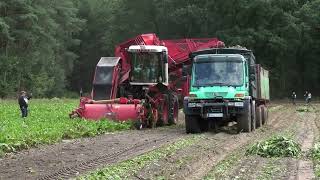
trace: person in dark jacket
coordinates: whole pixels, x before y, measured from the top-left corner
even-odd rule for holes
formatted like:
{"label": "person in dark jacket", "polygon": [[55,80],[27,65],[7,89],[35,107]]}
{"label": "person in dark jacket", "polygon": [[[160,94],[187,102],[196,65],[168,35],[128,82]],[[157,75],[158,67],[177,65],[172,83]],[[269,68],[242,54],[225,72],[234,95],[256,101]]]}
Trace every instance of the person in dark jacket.
{"label": "person in dark jacket", "polygon": [[22,115],[22,119],[23,118],[27,117],[28,113],[28,102],[31,97],[31,96],[28,97],[25,91],[21,91],[20,95],[18,99],[18,101]]}
{"label": "person in dark jacket", "polygon": [[293,91],[291,97],[291,98],[293,105],[296,105],[296,100],[297,96],[295,92],[296,91]]}

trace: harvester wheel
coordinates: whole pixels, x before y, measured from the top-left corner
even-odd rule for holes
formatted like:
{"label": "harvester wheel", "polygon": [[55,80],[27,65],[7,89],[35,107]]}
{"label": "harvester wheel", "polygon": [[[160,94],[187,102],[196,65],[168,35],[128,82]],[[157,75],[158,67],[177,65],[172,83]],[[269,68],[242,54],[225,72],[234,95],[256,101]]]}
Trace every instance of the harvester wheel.
{"label": "harvester wheel", "polygon": [[185,115],[185,121],[186,133],[200,133],[201,131],[199,121],[199,116],[191,115]]}
{"label": "harvester wheel", "polygon": [[252,115],[251,113],[251,129],[253,132],[256,128],[256,105],[255,100],[252,100],[251,111]]}
{"label": "harvester wheel", "polygon": [[162,126],[166,124],[168,124],[169,114],[169,106],[168,101],[169,103],[169,98],[167,94],[162,95],[164,96],[164,101],[163,105],[158,107],[158,110],[159,114],[157,122],[157,126]]}
{"label": "harvester wheel", "polygon": [[168,124],[171,125],[176,124],[178,120],[179,108],[179,104],[178,97],[176,95],[172,94],[170,94],[169,103],[170,107],[169,105],[169,109]]}
{"label": "harvester wheel", "polygon": [[245,100],[244,103],[244,108],[243,113],[238,116],[237,120],[238,132],[251,132],[251,104],[250,100]]}
{"label": "harvester wheel", "polygon": [[266,124],[268,121],[268,110],[266,106],[264,104],[262,107],[262,124]]}
{"label": "harvester wheel", "polygon": [[142,124],[141,120],[138,120],[134,122],[134,126],[137,130],[141,130],[143,128],[143,124]]}
{"label": "harvester wheel", "polygon": [[262,122],[262,106],[258,106],[256,109],[256,126],[257,128],[262,126],[263,125]]}

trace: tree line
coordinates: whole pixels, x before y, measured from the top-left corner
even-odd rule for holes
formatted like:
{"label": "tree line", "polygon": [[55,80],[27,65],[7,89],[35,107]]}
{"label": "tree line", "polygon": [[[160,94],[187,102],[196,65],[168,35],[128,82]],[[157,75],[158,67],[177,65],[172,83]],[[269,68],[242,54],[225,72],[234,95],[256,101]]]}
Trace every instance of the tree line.
{"label": "tree line", "polygon": [[94,68],[100,57],[105,56],[113,56],[114,48],[118,43],[142,33],[154,32],[162,39],[185,38],[217,37],[228,45],[241,45],[253,50],[258,62],[263,65],[270,71],[271,93],[273,97],[281,97],[288,96],[293,90],[301,94],[307,89],[315,95],[320,95],[320,0],[173,0],[49,0],[0,0],[0,97],[12,97],[21,89],[32,91],[35,96],[40,97],[66,96],[73,92],[78,92],[81,88],[86,92],[90,92]]}

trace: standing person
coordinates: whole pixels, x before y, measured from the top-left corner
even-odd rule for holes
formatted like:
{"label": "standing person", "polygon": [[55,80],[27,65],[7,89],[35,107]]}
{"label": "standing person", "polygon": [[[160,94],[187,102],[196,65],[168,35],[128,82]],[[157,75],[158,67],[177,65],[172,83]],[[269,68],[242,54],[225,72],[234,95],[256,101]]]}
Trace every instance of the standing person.
{"label": "standing person", "polygon": [[307,103],[309,104],[311,101],[312,96],[310,92],[309,91],[307,98]]}
{"label": "standing person", "polygon": [[296,96],[297,98],[295,91],[293,91],[291,97],[293,105],[296,105]]}
{"label": "standing person", "polygon": [[18,101],[20,108],[22,116],[22,118],[26,118],[28,114],[28,102],[31,97],[28,97],[25,91],[21,91],[20,95],[18,99]]}
{"label": "standing person", "polygon": [[305,91],[304,97],[305,99],[306,105],[308,102],[308,91]]}

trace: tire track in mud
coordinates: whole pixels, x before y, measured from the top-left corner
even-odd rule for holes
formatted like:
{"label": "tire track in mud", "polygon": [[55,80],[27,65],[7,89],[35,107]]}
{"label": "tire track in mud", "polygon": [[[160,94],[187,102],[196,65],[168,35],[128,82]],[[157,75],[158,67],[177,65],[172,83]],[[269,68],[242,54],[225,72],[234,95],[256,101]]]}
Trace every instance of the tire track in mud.
{"label": "tire track in mud", "polygon": [[[273,131],[279,130],[286,127],[287,123],[288,123],[287,119],[290,119],[291,115],[290,113],[291,109],[287,107],[281,107],[275,112],[273,112],[273,117],[268,117],[270,118],[266,125],[265,130],[264,129],[259,131],[259,129],[255,132],[244,134],[239,134],[244,136],[241,137],[243,138],[238,140],[234,139],[230,140],[226,144],[222,144],[222,147],[223,146],[221,150],[225,154],[221,154],[214,163],[207,163],[206,162],[207,166],[202,166],[201,168],[191,175],[186,178],[191,179],[197,179],[201,178],[209,172],[212,168],[214,166],[219,162],[224,159],[231,153],[236,150],[240,147],[245,146],[255,141],[260,140],[271,134],[272,134]],[[257,161],[256,164],[258,165],[260,162]],[[224,146],[229,148],[224,148]]]}
{"label": "tire track in mud", "polygon": [[74,166],[70,167],[63,168],[57,172],[56,173],[39,178],[39,180],[58,179],[63,178],[61,179],[65,179],[76,176],[91,169],[96,169],[106,164],[110,164],[119,161],[119,156],[123,156],[133,154],[138,151],[141,150],[147,146],[152,146],[157,145],[153,142],[156,142],[161,143],[168,140],[170,138],[167,136],[165,136],[161,138],[154,138],[145,143],[140,143],[135,145],[131,147],[125,148],[110,154],[108,154],[86,161]]}
{"label": "tire track in mud", "polygon": [[131,131],[99,136],[99,137],[75,140],[70,142],[47,146],[37,149],[33,149],[15,154],[11,154],[12,157],[6,157],[0,160],[0,179],[63,179],[72,177],[95,169],[101,167],[132,158],[136,156],[157,148],[165,144],[174,142],[184,136],[189,137],[184,134],[184,129],[178,128],[159,128],[157,129],[137,131],[135,130]]}
{"label": "tire track in mud", "polygon": [[[229,169],[227,173],[223,177],[227,179],[239,178],[242,179],[270,179],[272,175],[282,172],[288,166],[281,163],[285,162],[291,164],[292,161],[290,159],[270,158],[263,158],[259,156],[244,156],[245,148],[241,154],[244,155],[240,159],[238,163],[235,164],[233,168]],[[278,117],[282,120],[281,124],[279,121],[274,123],[273,126],[274,127],[273,131],[269,133],[260,139],[255,139],[260,141],[266,139],[274,134],[289,133],[302,125],[302,122],[296,112],[294,107],[290,108],[288,112],[283,112],[286,114],[282,117]],[[279,178],[273,178],[276,179],[283,179],[283,177]]]}
{"label": "tire track in mud", "polygon": [[[69,142],[46,146],[9,155],[9,157],[2,158],[0,162],[0,179],[54,179],[74,177],[74,176],[102,167],[126,160],[157,148],[163,145],[174,142],[180,138],[189,137],[189,136],[185,134],[183,126],[178,126],[174,128],[159,128],[150,130],[136,131],[131,131],[113,134],[98,136],[98,137],[74,140]],[[222,143],[233,145],[237,140],[229,142],[230,137],[240,140],[247,136],[251,137],[255,135],[246,134],[234,135],[223,133],[219,133],[209,137],[211,141],[215,141],[217,144]],[[277,121],[273,122],[271,118],[270,124],[277,124]],[[225,151],[229,152],[230,150],[222,148],[220,151]],[[279,114],[278,109],[274,114]]]}
{"label": "tire track in mud", "polygon": [[[136,176],[133,176],[129,179],[154,179],[158,177],[158,176],[163,177],[170,179],[197,179],[208,173],[214,165],[225,158],[229,154],[234,150],[256,138],[258,134],[263,132],[257,131],[252,133],[234,134],[228,134],[224,132],[216,134],[209,133],[205,133],[205,138],[204,138],[194,145],[178,151],[173,155],[169,157],[165,158],[160,161],[150,165],[142,169]],[[287,112],[287,108],[281,108],[270,115],[269,124],[267,129],[281,126],[284,126],[280,124],[287,124],[284,122],[279,122],[283,115]],[[290,117],[290,113],[287,113],[286,117]],[[285,109],[285,111],[281,110]]]}
{"label": "tire track in mud", "polygon": [[[314,136],[316,114],[312,113],[313,114],[306,113],[308,118],[304,119],[304,127],[303,129],[298,136],[298,141],[302,144],[301,149],[304,154],[307,154],[312,148],[314,142],[315,134]],[[297,168],[297,174],[296,179],[304,179],[306,180],[310,179],[314,179],[315,177],[313,169],[313,163],[311,160],[305,159],[301,159],[298,161]]]}
{"label": "tire track in mud", "polygon": [[[313,163],[308,158],[304,157],[298,159],[292,158],[264,158],[257,156],[250,156],[242,158],[232,169],[231,168],[228,172],[223,178],[229,179],[233,178],[248,179],[314,179],[315,177],[313,171]],[[295,122],[286,129],[285,127],[280,133],[280,134],[287,130],[289,134],[294,133],[297,140],[302,146],[303,155],[306,155],[311,148],[313,144],[316,131],[315,123],[316,115],[315,113],[308,113],[300,114],[297,112],[293,112],[290,122]],[[255,162],[259,162],[258,164]]]}

